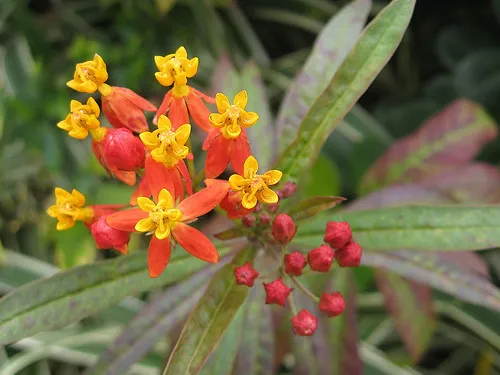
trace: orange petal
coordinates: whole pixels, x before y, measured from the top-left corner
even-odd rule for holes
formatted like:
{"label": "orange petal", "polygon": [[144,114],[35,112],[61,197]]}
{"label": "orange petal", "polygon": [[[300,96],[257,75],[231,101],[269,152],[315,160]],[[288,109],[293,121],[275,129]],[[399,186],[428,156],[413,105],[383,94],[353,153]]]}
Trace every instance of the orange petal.
{"label": "orange petal", "polygon": [[223,173],[227,166],[229,162],[229,148],[230,144],[228,140],[221,135],[220,131],[216,130],[219,133],[212,140],[207,151],[207,154],[205,162],[205,173],[207,178],[214,178],[218,176]]}
{"label": "orange petal", "polygon": [[197,95],[203,100],[208,103],[213,104],[215,104],[215,98],[207,95],[196,89],[192,87],[190,87],[190,89],[193,93]]}
{"label": "orange petal", "polygon": [[192,195],[193,193],[192,183],[190,175],[186,165],[184,161],[182,159],[177,165],[178,170],[184,180],[185,186],[186,186],[186,190],[189,195]]}
{"label": "orange petal", "polygon": [[181,201],[177,208],[182,212],[182,221],[187,221],[199,217],[215,208],[229,191],[230,185],[224,181],[219,183],[212,183],[207,187]]}
{"label": "orange petal", "polygon": [[151,155],[147,155],[145,163],[145,173],[144,177],[147,181],[149,192],[154,198],[158,197],[160,191],[165,188],[175,197],[175,188],[170,171],[162,164],[157,162],[152,159]]}
{"label": "orange petal", "polygon": [[172,229],[172,234],[176,241],[188,252],[192,255],[204,261],[214,263],[218,263],[219,257],[215,245],[204,235],[201,232],[194,228],[182,223],[177,223]]}
{"label": "orange petal", "polygon": [[220,135],[220,131],[217,129],[212,129],[208,134],[204,142],[203,141],[202,149],[203,151],[207,151],[210,147],[215,138],[219,136]]}
{"label": "orange petal", "polygon": [[124,90],[129,90],[118,87],[113,87],[113,90],[111,94],[106,96],[102,96],[102,110],[111,125],[116,128],[124,127],[129,129],[134,132],[138,133],[143,132],[148,130],[148,125],[143,110],[130,101],[127,96],[123,95]]}
{"label": "orange petal", "polygon": [[184,98],[173,98],[170,109],[168,113],[168,117],[172,124],[173,130],[177,130],[180,126],[189,122],[188,108],[187,107]]}
{"label": "orange petal", "polygon": [[212,128],[209,119],[210,112],[206,105],[205,105],[200,97],[191,91],[185,98],[186,103],[188,107],[189,113],[196,125],[206,132],[209,132]]}
{"label": "orange petal", "polygon": [[131,206],[136,206],[137,204],[137,197],[149,197],[152,195],[151,194],[148,187],[146,178],[143,177],[140,182],[138,187],[134,192],[129,202]]}
{"label": "orange petal", "polygon": [[147,111],[152,112],[157,110],[156,106],[130,89],[122,87],[113,87],[113,90],[118,90],[120,94],[131,102],[135,106],[145,111]]}
{"label": "orange petal", "polygon": [[153,120],[153,124],[155,124],[156,125],[158,120],[161,115],[165,115],[170,108],[172,101],[172,95],[171,91],[172,90],[168,91],[163,100]]}
{"label": "orange petal", "polygon": [[130,186],[132,186],[136,184],[136,175],[135,171],[123,171],[110,169],[111,173],[115,175],[115,177],[126,184]]}
{"label": "orange petal", "polygon": [[106,217],[106,221],[109,226],[115,229],[124,231],[131,232],[135,231],[135,226],[138,221],[144,218],[148,217],[149,214],[137,208],[130,209],[114,213]]}
{"label": "orange petal", "polygon": [[240,136],[233,140],[231,147],[230,155],[230,159],[232,167],[236,173],[240,175],[244,175],[244,164],[246,159],[251,155],[251,151],[246,132],[242,129],[243,130]]}
{"label": "orange petal", "polygon": [[169,172],[171,176],[171,180],[174,186],[174,190],[173,190],[172,194],[174,198],[174,201],[181,200],[184,198],[184,187],[180,171],[176,168],[171,168]]}
{"label": "orange petal", "polygon": [[124,205],[114,204],[97,204],[99,205],[94,205],[90,206],[92,209],[94,213],[94,219],[97,219],[98,217],[108,215],[115,212],[120,209],[124,208]]}
{"label": "orange petal", "polygon": [[163,240],[159,240],[154,234],[151,238],[148,250],[148,263],[149,273],[151,278],[155,278],[161,275],[161,274],[167,265],[169,261],[171,253],[171,249],[170,236]]}

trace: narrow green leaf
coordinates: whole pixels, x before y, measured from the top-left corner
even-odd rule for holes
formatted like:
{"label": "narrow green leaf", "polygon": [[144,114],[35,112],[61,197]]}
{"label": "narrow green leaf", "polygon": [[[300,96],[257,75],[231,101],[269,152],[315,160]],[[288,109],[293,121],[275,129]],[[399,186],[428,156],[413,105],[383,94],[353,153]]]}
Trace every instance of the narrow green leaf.
{"label": "narrow green leaf", "polygon": [[[234,274],[234,265],[228,264],[214,276],[201,300],[191,314],[182,331],[178,341],[172,352],[167,365],[162,375],[186,375],[197,374],[201,369],[204,363],[219,341],[240,307],[245,301],[249,291],[248,287],[236,284]],[[248,248],[239,253],[234,262],[237,266],[254,259],[255,252],[254,248]]]}
{"label": "narrow green leaf", "polygon": [[[481,258],[475,257],[473,253],[446,253],[453,256],[444,258],[444,253],[418,253],[407,251],[399,251],[395,252],[368,252],[363,255],[362,264],[379,269],[390,271],[404,277],[433,287],[451,295],[463,301],[485,306],[496,311],[500,311],[500,290],[486,278],[488,273],[484,274],[484,265]],[[464,258],[462,266],[457,265],[456,258]]]}
{"label": "narrow green leaf", "polygon": [[314,216],[321,212],[332,208],[346,200],[342,197],[328,196],[316,196],[304,200],[298,203],[290,208],[287,213],[296,221],[303,220]]}
{"label": "narrow green leaf", "polygon": [[493,140],[497,133],[495,122],[484,110],[481,106],[468,100],[461,99],[456,101],[428,120],[420,129],[395,143],[373,164],[362,180],[361,194],[365,194],[392,183],[412,182],[442,172],[446,167],[457,166],[470,162],[485,144]]}
{"label": "narrow green leaf", "polygon": [[103,352],[94,366],[86,371],[87,375],[111,374],[120,374],[125,373],[131,365],[146,355],[148,351],[185,317],[194,306],[205,290],[200,286],[208,280],[222,264],[220,263],[215,266],[205,268],[187,280],[169,288],[143,309],[124,329],[109,347]]}
{"label": "narrow green leaf", "polygon": [[265,290],[261,287],[257,286],[252,289],[251,294],[247,302],[247,311],[244,322],[245,330],[245,334],[242,339],[238,354],[234,373],[240,375],[256,375],[273,374],[274,360],[274,329],[272,321],[272,311],[269,305],[264,304],[265,298]]}
{"label": "narrow green leaf", "polygon": [[213,352],[209,357],[206,363],[200,371],[200,375],[231,375],[233,370],[234,362],[239,349],[244,327],[245,307],[243,306],[237,311],[235,316]]}
{"label": "narrow green leaf", "polygon": [[326,221],[348,221],[352,227],[356,241],[360,243],[366,251],[386,251],[403,249],[423,251],[445,251],[478,250],[496,247],[500,246],[500,207],[494,206],[467,206],[456,205],[452,206],[410,206],[383,208],[373,210],[345,212],[328,215],[321,215],[299,226],[294,243],[309,247],[317,247],[322,241]]}
{"label": "narrow green leaf", "polygon": [[333,362],[333,374],[342,374],[359,375],[363,373],[363,369],[358,350],[358,333],[356,315],[356,294],[355,281],[351,269],[338,269],[334,274],[328,285],[327,293],[337,291],[342,294],[346,302],[346,309],[340,316],[333,318],[325,318],[324,315],[322,321],[326,324],[328,332],[328,339],[327,344],[331,349],[331,357],[328,359]]}
{"label": "narrow green leaf", "polygon": [[368,25],[358,42],[346,58],[327,87],[310,108],[302,122],[296,140],[285,150],[277,166],[284,174],[283,180],[298,180],[316,159],[324,143],[330,134],[354,105],[388,61],[399,44],[411,18],[415,4],[415,0],[394,0]]}
{"label": "narrow green leaf", "polygon": [[[159,277],[153,279],[149,277],[145,252],[121,257],[75,268],[38,281],[27,284],[9,294],[0,301],[0,344],[9,343],[34,334],[41,331],[58,328],[93,314],[116,304],[124,298],[159,286],[166,285],[181,280],[205,266],[205,263],[184,252],[172,259],[166,271]],[[220,248],[218,252],[222,255],[229,253],[230,248]]]}
{"label": "narrow green leaf", "polygon": [[318,36],[311,52],[301,71],[297,76],[286,94],[279,111],[276,127],[279,151],[281,154],[295,139],[301,122],[309,109],[320,94],[325,89],[344,59],[357,41],[362,31],[371,7],[371,0],[358,0],[349,4],[333,16]]}
{"label": "narrow green leaf", "polygon": [[433,315],[432,298],[431,289],[427,286],[406,280],[394,273],[376,270],[375,275],[377,285],[384,297],[385,304],[394,321],[396,329],[402,339],[407,350],[414,362],[416,362],[420,359],[430,343],[435,329],[435,320]]}
{"label": "narrow green leaf", "polygon": [[213,236],[218,239],[224,241],[230,240],[238,238],[245,236],[249,233],[247,228],[246,228],[241,224],[236,224],[230,228],[221,232],[214,234]]}

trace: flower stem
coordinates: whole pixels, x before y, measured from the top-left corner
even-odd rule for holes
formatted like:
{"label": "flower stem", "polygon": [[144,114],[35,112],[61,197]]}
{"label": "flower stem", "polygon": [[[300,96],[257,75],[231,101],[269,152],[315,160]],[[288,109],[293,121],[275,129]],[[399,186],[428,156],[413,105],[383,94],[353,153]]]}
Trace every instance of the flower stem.
{"label": "flower stem", "polygon": [[320,303],[319,302],[320,299],[305,286],[294,276],[290,276],[291,279],[298,288],[302,291],[310,298],[316,303]]}
{"label": "flower stem", "polygon": [[297,314],[297,310],[293,296],[293,294],[290,294],[287,299],[293,316],[295,316]]}

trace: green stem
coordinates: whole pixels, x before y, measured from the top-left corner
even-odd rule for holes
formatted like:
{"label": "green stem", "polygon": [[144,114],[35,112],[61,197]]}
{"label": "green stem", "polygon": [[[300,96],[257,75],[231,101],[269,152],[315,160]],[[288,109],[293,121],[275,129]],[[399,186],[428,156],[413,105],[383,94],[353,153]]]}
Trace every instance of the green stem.
{"label": "green stem", "polygon": [[298,311],[297,310],[294,299],[292,294],[290,294],[287,299],[289,299],[288,300],[293,317],[294,316],[296,315]]}
{"label": "green stem", "polygon": [[320,298],[318,297],[313,293],[305,286],[294,276],[290,276],[291,279],[297,287],[316,303],[319,303]]}

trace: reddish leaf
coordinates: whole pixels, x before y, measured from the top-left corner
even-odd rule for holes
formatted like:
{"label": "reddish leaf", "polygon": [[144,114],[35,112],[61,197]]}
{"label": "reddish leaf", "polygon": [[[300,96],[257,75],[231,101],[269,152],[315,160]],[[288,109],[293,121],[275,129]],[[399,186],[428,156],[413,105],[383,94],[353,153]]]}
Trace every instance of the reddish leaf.
{"label": "reddish leaf", "polygon": [[394,320],[395,326],[407,350],[414,362],[417,362],[421,358],[431,339],[435,328],[435,322],[432,307],[432,298],[431,289],[427,286],[413,282],[409,282],[395,274],[376,270],[375,276],[378,287],[383,294],[386,307]]}
{"label": "reddish leaf", "polygon": [[451,104],[442,111],[429,119],[420,129],[395,143],[376,162],[368,171],[364,177],[360,189],[363,194],[396,182],[402,183],[415,181],[439,173],[448,168],[469,162],[481,149],[484,145],[494,139],[497,133],[495,124],[482,107],[472,101],[461,99]]}
{"label": "reddish leaf", "polygon": [[346,199],[342,197],[330,196],[317,196],[306,199],[291,207],[287,213],[295,220],[303,220],[311,217],[325,210],[327,210],[336,206]]}

